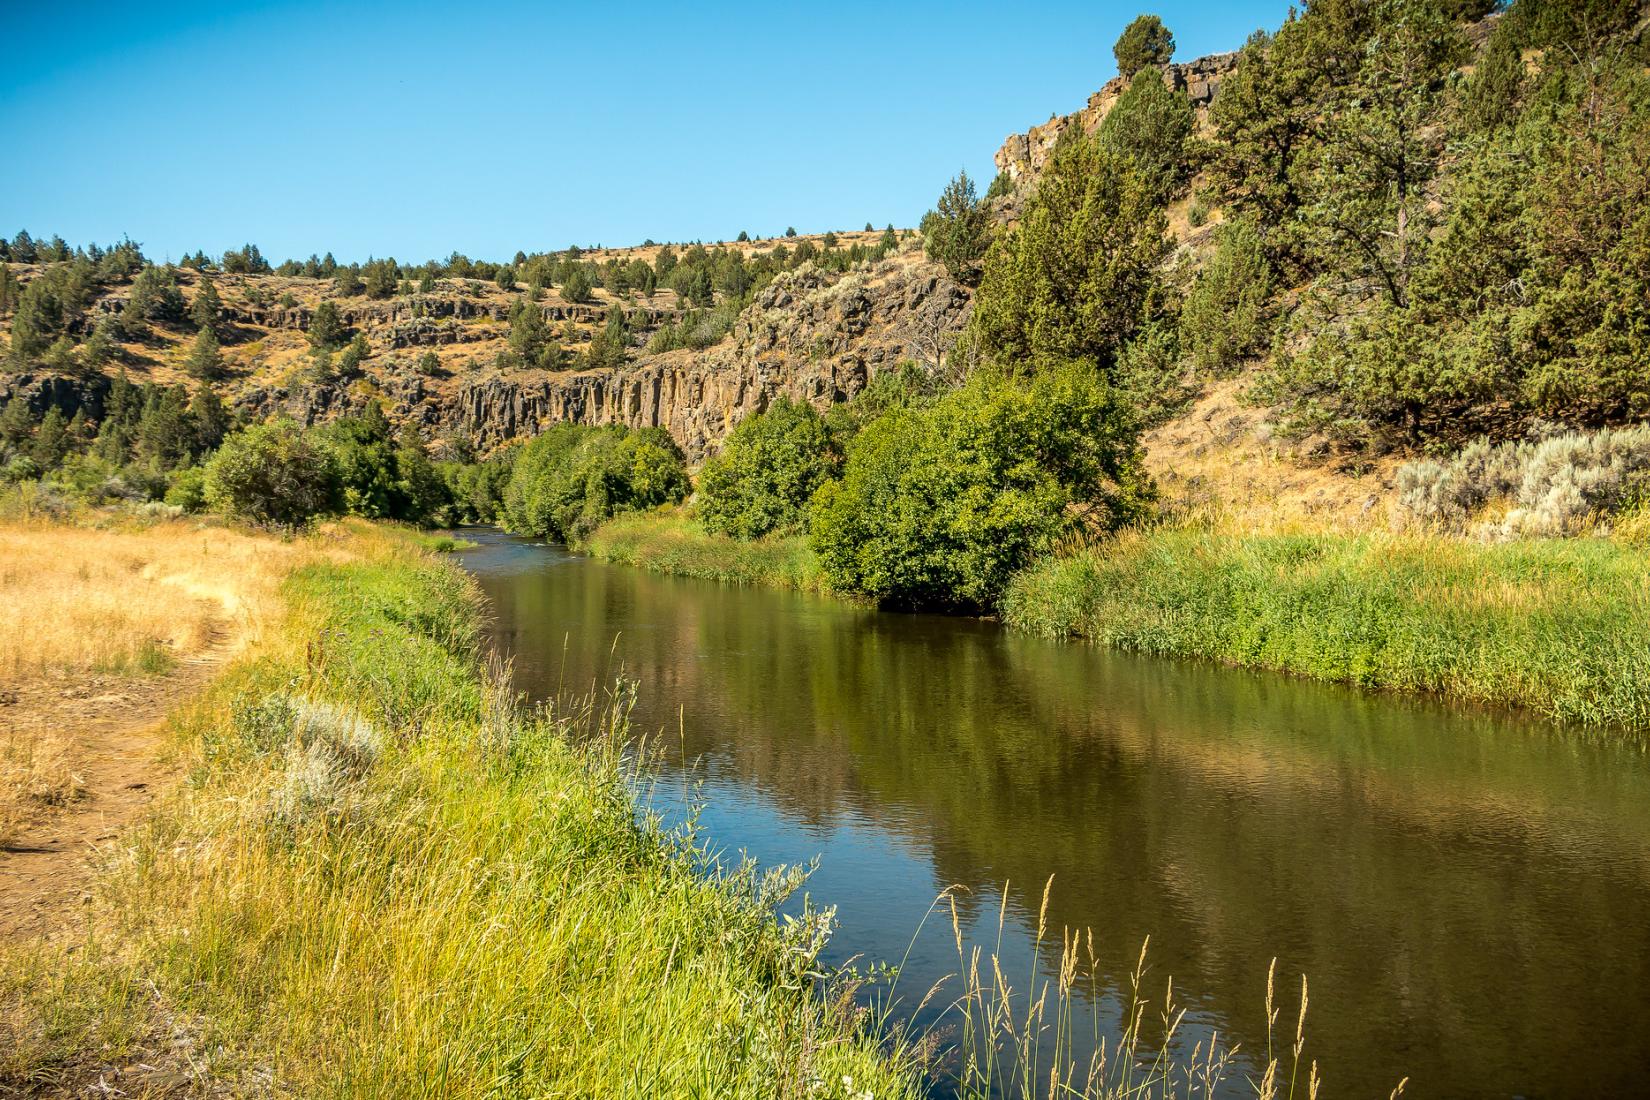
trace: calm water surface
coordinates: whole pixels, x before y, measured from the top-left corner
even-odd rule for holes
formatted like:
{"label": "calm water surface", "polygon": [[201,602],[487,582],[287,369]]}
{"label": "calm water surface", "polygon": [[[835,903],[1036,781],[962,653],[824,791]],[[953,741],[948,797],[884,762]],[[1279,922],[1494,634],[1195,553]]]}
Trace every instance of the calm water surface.
{"label": "calm water surface", "polygon": [[[1004,966],[1024,990],[1044,883],[1054,875],[1048,925],[1093,929],[1104,989],[1119,989],[1149,933],[1152,989],[1171,973],[1196,1039],[1213,1030],[1251,1052],[1265,1050],[1264,990],[1268,960],[1277,956],[1285,1030],[1292,1031],[1298,973],[1310,975],[1307,1058],[1317,1058],[1330,1096],[1384,1096],[1403,1075],[1409,1097],[1650,1095],[1650,761],[1643,750],[1538,724],[1272,677],[1029,639],[980,621],[860,610],[813,597],[647,575],[490,532],[464,532],[481,544],[461,556],[492,600],[495,645],[513,658],[519,687],[539,698],[626,674],[640,681],[637,729],[668,734],[670,758],[649,797],[670,820],[701,804],[704,839],[731,859],[743,851],[766,865],[820,859],[807,891],[839,912],[829,960],[900,960],[939,891],[958,885],[969,934],[991,948],[1005,903]],[[899,987],[909,1003],[957,964],[948,918],[931,920],[912,951]],[[1082,1009],[1109,1032],[1117,1005],[1105,995]]]}

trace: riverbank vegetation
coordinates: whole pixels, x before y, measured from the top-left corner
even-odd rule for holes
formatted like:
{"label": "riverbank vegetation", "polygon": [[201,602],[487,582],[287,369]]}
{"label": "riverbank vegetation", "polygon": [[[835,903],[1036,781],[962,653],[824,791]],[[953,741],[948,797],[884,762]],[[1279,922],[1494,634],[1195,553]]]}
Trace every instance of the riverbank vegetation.
{"label": "riverbank vegetation", "polygon": [[830,590],[819,560],[805,537],[772,535],[761,539],[738,539],[707,530],[703,522],[678,510],[625,514],[597,527],[582,544],[582,549],[602,560],[661,573],[739,584],[751,584],[822,593]]}
{"label": "riverbank vegetation", "polygon": [[913,1074],[899,1052],[881,1048],[853,1012],[808,993],[828,914],[776,923],[772,905],[798,881],[794,874],[745,868],[708,878],[688,839],[637,819],[620,748],[628,737],[624,686],[534,712],[520,707],[503,677],[483,674],[478,592],[459,571],[420,552],[406,534],[349,523],[285,544],[284,613],[217,684],[173,719],[186,782],[104,865],[85,934],[0,950],[0,1089],[71,1091],[101,1079],[126,1089],[182,1086],[367,1096],[568,1092],[580,1095],[845,1095],[844,1081],[880,1097],[915,1096]]}
{"label": "riverbank vegetation", "polygon": [[1639,729],[1650,728],[1650,582],[1642,546],[1603,538],[1485,543],[1405,534],[1253,533],[1189,525],[1128,533],[1112,543],[1041,563],[1016,577],[1002,601],[1005,622],[1050,637],[1077,636],[1149,654],[1196,657],[1383,690],[1431,692],[1469,701],[1520,706],[1556,720]]}
{"label": "riverbank vegetation", "polygon": [[[170,520],[97,514],[97,531],[36,522],[7,536],[118,543],[117,554],[167,557],[180,577],[204,554],[224,604],[243,603],[245,643],[218,680],[173,713],[170,732],[180,784],[98,861],[87,905],[51,940],[0,942],[0,1090],[29,1095],[77,1094],[87,1088],[354,1096],[545,1094],[917,1099],[937,1079],[967,1098],[1038,1095],[1051,1069],[1075,1096],[1172,1096],[1185,1080],[1214,1088],[1246,1067],[1270,1079],[1292,1067],[1288,1052],[1240,1058],[1205,1041],[1188,1055],[1175,1042],[1180,1009],[1136,968],[1121,1041],[1090,1061],[1069,1020],[1108,968],[1042,923],[1037,930],[1038,956],[1022,990],[1005,980],[999,959],[959,949],[957,984],[855,999],[857,977],[821,968],[829,910],[776,919],[773,908],[804,879],[798,869],[710,868],[691,832],[669,831],[637,809],[629,686],[621,683],[529,709],[483,654],[479,592],[460,570],[423,550],[429,538],[352,519],[286,539]],[[933,996],[945,998],[940,1033],[917,1036],[865,1003],[905,1012]],[[1164,1038],[1145,1022],[1151,1005],[1171,1014]]]}

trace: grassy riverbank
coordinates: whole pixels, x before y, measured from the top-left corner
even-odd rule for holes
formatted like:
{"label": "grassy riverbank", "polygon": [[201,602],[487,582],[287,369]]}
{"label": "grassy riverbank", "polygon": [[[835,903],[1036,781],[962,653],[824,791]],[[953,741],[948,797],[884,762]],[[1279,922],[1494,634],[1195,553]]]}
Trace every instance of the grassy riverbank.
{"label": "grassy riverbank", "polygon": [[1129,533],[1110,545],[1043,562],[1017,577],[1004,599],[1004,618],[1014,626],[1046,636],[1078,635],[1117,647],[1154,654],[1198,657],[1386,690],[1432,692],[1466,700],[1520,706],[1555,719],[1636,729],[1650,728],[1650,576],[1642,549],[1599,538],[1482,543],[1446,538],[1381,534],[1247,534],[1188,527]]}
{"label": "grassy riverbank", "polygon": [[753,541],[712,534],[692,519],[674,510],[621,514],[595,530],[581,548],[600,559],[656,572],[741,584],[758,584],[804,591],[825,592],[825,576],[805,537],[771,537]]}
{"label": "grassy riverbank", "polygon": [[[1188,525],[1134,531],[1099,546],[1038,563],[1015,577],[999,610],[1012,627],[1051,637],[1075,636],[1150,654],[1196,657],[1380,690],[1433,693],[1466,701],[1517,706],[1560,721],[1650,730],[1650,574],[1640,547],[1599,537],[1486,543],[1444,536],[1330,532],[1258,533]],[[825,591],[823,578],[803,539],[748,542],[712,535],[678,513],[626,515],[596,530],[587,548],[599,558],[661,572],[729,581]]]}
{"label": "grassy riverbank", "polygon": [[282,590],[284,610],[213,685],[172,719],[185,780],[149,821],[109,852],[83,926],[54,941],[0,946],[0,1092],[74,1091],[103,1079],[129,1093],[172,1091],[354,1096],[500,1095],[843,1096],[845,1079],[879,1097],[914,1095],[911,1075],[882,1055],[848,1015],[806,995],[819,926],[780,927],[770,905],[791,880],[754,876],[706,879],[683,842],[637,823],[617,747],[627,734],[623,691],[540,714],[519,711],[508,688],[485,673],[480,647],[481,602],[472,582],[401,533],[352,522],[286,545],[295,562]]}

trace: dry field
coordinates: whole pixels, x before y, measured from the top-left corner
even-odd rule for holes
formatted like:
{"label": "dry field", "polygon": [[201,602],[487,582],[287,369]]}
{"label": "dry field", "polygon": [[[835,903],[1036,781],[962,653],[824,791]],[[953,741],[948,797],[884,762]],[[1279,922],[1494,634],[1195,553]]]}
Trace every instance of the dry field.
{"label": "dry field", "polygon": [[21,889],[41,887],[84,853],[84,844],[104,836],[146,802],[163,776],[158,729],[167,711],[210,678],[224,658],[252,642],[280,615],[279,583],[312,546],[179,522],[112,530],[25,522],[0,525],[0,908]]}

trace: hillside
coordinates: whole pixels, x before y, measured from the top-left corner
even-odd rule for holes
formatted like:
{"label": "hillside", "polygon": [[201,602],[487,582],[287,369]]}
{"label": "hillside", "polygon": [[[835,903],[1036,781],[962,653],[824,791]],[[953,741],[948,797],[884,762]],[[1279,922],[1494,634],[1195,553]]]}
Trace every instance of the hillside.
{"label": "hillside", "polygon": [[[48,265],[13,240],[0,312],[16,314],[30,284],[49,277],[71,285],[29,350],[18,350],[15,315],[0,378],[0,402],[21,394],[35,418],[51,407],[97,421],[113,380],[186,386],[204,270],[219,296],[217,393],[245,421],[287,415],[308,426],[381,403],[392,424],[412,424],[438,454],[484,455],[561,422],[665,428],[696,465],[745,417],[783,395],[823,406],[852,398],[875,376],[906,360],[953,379],[948,353],[969,324],[977,294],[1021,303],[1020,336],[977,325],[968,346],[1007,363],[1054,351],[1095,361],[1139,403],[1148,462],[1172,501],[1360,521],[1383,515],[1401,463],[1485,436],[1502,439],[1629,422],[1650,413],[1640,383],[1645,255],[1634,220],[1649,195],[1650,129],[1635,97],[1645,78],[1643,5],[1610,0],[1578,23],[1569,8],[1528,0],[1508,14],[1452,22],[1440,12],[1484,10],[1488,4],[1319,4],[1242,49],[1110,79],[1078,109],[1008,138],[994,156],[999,175],[977,207],[986,221],[958,267],[934,243],[949,215],[925,218],[923,234],[866,231],[714,244],[518,254],[513,263],[379,261],[311,274],[317,263],[250,266],[241,252],[164,269],[178,300],[132,335],[120,333],[139,270],[76,277],[70,251]],[[1135,214],[1113,211],[1103,232],[1136,233],[1125,269],[1085,272],[1113,243],[1050,259],[1051,240],[1028,247],[1020,225],[1051,175],[1091,189],[1116,170],[1072,153],[1092,146],[1129,157],[1151,195]],[[1024,317],[1111,314],[1105,339],[1060,337],[1040,352]],[[1069,272],[1039,286],[1007,284],[1016,248]],[[324,301],[337,310],[339,336],[318,361],[309,329]],[[1096,289],[1073,279],[1126,277],[1133,290]],[[369,297],[361,279],[389,267]],[[94,333],[115,333],[94,357]]]}
{"label": "hillside", "polygon": [[[780,392],[816,400],[845,400],[863,387],[870,374],[920,354],[923,341],[960,325],[967,297],[923,259],[918,243],[912,240],[882,259],[858,262],[846,275],[806,263],[783,272],[708,347],[649,352],[658,331],[702,314],[670,287],[620,293],[596,286],[585,301],[569,301],[561,288],[503,290],[493,279],[440,277],[426,293],[409,287],[385,299],[338,294],[334,279],[217,272],[211,275],[221,302],[222,376],[212,382],[230,407],[255,420],[283,414],[309,425],[380,400],[393,421],[415,423],[433,442],[459,435],[482,450],[535,434],[550,423],[565,421],[668,427],[691,456],[701,455],[741,417]],[[0,376],[0,402],[21,393],[39,414],[51,405],[98,419],[113,376],[122,371],[134,384],[193,385],[185,364],[196,328],[186,319],[151,324],[143,341],[120,340],[111,362],[97,370],[63,370],[11,362]],[[307,333],[320,302],[333,301],[348,333],[364,335],[370,352],[354,378],[316,378]],[[566,369],[536,369],[510,358],[511,306],[524,298],[541,314],[550,341],[561,347]],[[120,316],[129,302],[132,280],[100,286],[65,330],[82,343],[102,319]],[[618,310],[628,330],[621,365],[593,368],[580,361]],[[824,235],[717,245],[714,249],[754,257],[780,248],[825,250]],[[662,245],[585,251],[582,258],[589,266],[657,262]],[[883,233],[849,232],[831,235],[837,249],[873,251]],[[202,273],[180,266],[174,276],[187,306],[194,305]],[[11,263],[10,270],[23,288],[41,276],[47,265]],[[435,351],[440,365],[420,363],[427,351]]]}

